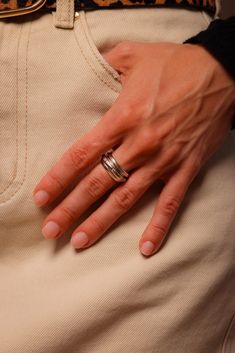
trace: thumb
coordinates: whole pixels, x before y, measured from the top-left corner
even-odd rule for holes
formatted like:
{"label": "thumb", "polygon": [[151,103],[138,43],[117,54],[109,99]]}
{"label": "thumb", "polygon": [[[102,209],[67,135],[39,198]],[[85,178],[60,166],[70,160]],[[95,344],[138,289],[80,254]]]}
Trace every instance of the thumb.
{"label": "thumb", "polygon": [[133,65],[133,60],[135,52],[135,43],[130,41],[123,41],[116,44],[111,50],[107,51],[102,54],[104,58],[108,63],[110,65],[120,74],[122,74],[127,73],[127,72]]}

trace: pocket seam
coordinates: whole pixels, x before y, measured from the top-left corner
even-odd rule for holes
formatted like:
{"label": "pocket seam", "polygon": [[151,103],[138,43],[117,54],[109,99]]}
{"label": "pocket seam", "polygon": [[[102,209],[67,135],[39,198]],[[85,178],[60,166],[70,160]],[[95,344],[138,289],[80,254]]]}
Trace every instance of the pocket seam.
{"label": "pocket seam", "polygon": [[[23,24],[21,26],[18,44],[17,61],[16,79],[17,85],[16,101],[17,107],[16,111],[17,133],[16,141],[17,151],[16,164],[15,172],[13,178],[10,183],[0,194],[0,206],[10,201],[14,196],[20,190],[26,179],[26,173],[28,150],[27,142],[28,130],[28,53],[30,32],[31,26],[31,21],[26,30],[26,36],[25,47],[25,58],[24,56],[25,64],[24,72],[25,78],[25,100],[24,105],[25,109],[24,114],[24,119],[25,127],[23,128],[24,134],[24,149],[22,146],[22,151],[24,162],[23,172],[19,179],[19,186],[16,182],[16,188],[13,187],[14,182],[18,175],[19,169],[20,171],[19,164],[19,137],[22,132],[19,128],[23,126],[20,126],[18,112],[19,100],[19,83],[18,85],[19,79],[19,55],[20,39],[22,36],[23,28]],[[1,201],[1,197],[4,197],[4,193],[8,191],[10,193],[9,197],[5,198],[4,201]]]}
{"label": "pocket seam", "polygon": [[[117,80],[115,81],[121,83],[117,72],[117,77],[115,77],[113,72],[106,66],[107,64],[101,60],[101,59],[94,50],[92,46],[91,47],[90,39],[87,34],[86,29],[84,26],[83,19],[85,22],[85,18],[84,20],[81,15],[82,10],[80,13],[80,23],[79,23],[84,36],[85,36],[86,41],[86,45],[88,45],[90,51],[98,64],[100,64],[105,71],[109,76],[112,79]],[[120,91],[115,87],[105,80],[93,66],[89,61],[89,59],[85,53],[80,43],[80,41],[76,32],[77,31],[73,31],[77,43],[84,58],[86,62],[95,74],[99,79],[102,82],[116,93],[120,93]],[[77,24],[74,25],[75,29],[78,24],[78,21]]]}
{"label": "pocket seam", "polygon": [[[81,19],[82,24],[85,35],[89,46],[92,52],[97,60],[104,68],[113,78],[118,80],[120,83],[120,75],[112,68],[110,68],[110,66],[103,58],[102,60],[102,56],[99,52],[99,56],[92,46],[90,42],[92,39],[90,34],[88,37],[87,33],[87,29],[89,32],[89,30],[86,19],[83,15],[84,14],[83,12]],[[86,31],[84,28],[84,20],[86,23]],[[95,47],[95,44],[94,45]],[[98,49],[97,50],[98,52]]]}
{"label": "pocket seam", "polygon": [[16,118],[15,120],[17,128],[16,139],[16,160],[14,164],[14,171],[13,176],[9,183],[8,184],[4,189],[0,191],[0,195],[4,194],[10,187],[13,183],[17,175],[18,165],[18,147],[19,149],[18,142],[18,137],[17,139],[18,133],[19,122],[18,117],[18,101],[19,97],[18,88],[18,79],[19,61],[19,45],[22,32],[22,25],[21,25],[17,42],[17,48],[16,61],[17,59],[16,68],[16,108],[15,110]]}

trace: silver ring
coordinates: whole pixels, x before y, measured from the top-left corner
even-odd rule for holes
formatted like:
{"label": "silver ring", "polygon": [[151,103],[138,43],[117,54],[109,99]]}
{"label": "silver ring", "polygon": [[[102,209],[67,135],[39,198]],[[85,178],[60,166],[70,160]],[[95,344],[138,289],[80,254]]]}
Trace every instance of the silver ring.
{"label": "silver ring", "polygon": [[105,169],[111,177],[113,179],[118,182],[124,182],[128,179],[129,175],[119,164],[113,156],[112,153],[114,151],[109,151],[104,154],[103,154],[101,159],[101,163]]}

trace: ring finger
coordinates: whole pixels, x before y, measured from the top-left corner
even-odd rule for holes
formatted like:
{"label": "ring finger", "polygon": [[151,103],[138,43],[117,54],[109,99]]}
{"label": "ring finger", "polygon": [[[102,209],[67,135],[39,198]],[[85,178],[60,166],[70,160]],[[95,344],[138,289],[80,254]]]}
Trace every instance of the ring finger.
{"label": "ring finger", "polygon": [[175,148],[171,147],[167,152],[160,157],[151,160],[146,164],[132,173],[131,177],[126,182],[115,189],[98,209],[97,209],[81,224],[77,228],[72,234],[71,243],[75,248],[88,247],[94,243],[124,214],[131,208],[151,185],[157,179],[161,178],[161,171],[166,169],[166,167],[175,157]]}
{"label": "ring finger", "polygon": [[117,220],[129,210],[138,200],[150,186],[153,182],[152,178],[147,177],[146,167],[139,169],[132,174],[131,178],[126,181],[125,184],[118,186],[109,196],[100,207],[95,210],[73,233],[71,239],[71,244],[76,248],[88,247],[97,241],[114,223]]}
{"label": "ring finger", "polygon": [[[82,179],[79,183],[65,199],[46,217],[42,224],[42,232],[45,238],[49,239],[61,236],[90,206],[98,200],[109,190],[118,183],[107,173],[102,164],[98,164],[89,174]],[[128,164],[126,156],[119,156],[118,149],[113,155],[118,161],[125,170],[129,170],[134,167],[130,163]]]}

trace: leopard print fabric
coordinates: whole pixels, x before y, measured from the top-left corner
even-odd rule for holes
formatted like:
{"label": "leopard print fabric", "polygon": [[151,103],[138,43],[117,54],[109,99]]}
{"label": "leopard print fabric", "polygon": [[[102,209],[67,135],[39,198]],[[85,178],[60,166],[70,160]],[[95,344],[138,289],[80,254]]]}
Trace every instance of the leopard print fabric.
{"label": "leopard print fabric", "polygon": [[[215,13],[216,9],[216,0],[75,0],[75,7],[76,11],[81,10],[85,10],[103,8],[119,8],[132,6],[135,7],[148,6],[146,7],[157,6],[170,6],[188,8],[193,8],[197,9],[204,10],[210,13]],[[32,5],[38,1],[36,0],[0,0],[0,10],[15,9],[23,8],[28,7]],[[54,10],[56,9],[56,0],[47,0],[46,4],[42,7],[47,9]]]}

